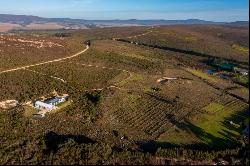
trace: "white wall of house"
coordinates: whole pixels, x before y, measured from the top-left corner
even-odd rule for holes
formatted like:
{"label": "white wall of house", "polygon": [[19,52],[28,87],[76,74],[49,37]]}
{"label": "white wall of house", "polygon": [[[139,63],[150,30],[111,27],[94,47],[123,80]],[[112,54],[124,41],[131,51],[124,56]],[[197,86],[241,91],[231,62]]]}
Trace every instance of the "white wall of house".
{"label": "white wall of house", "polygon": [[52,105],[51,105],[38,101],[36,102],[35,103],[35,108],[40,109],[44,109],[50,111],[54,109],[56,107]]}

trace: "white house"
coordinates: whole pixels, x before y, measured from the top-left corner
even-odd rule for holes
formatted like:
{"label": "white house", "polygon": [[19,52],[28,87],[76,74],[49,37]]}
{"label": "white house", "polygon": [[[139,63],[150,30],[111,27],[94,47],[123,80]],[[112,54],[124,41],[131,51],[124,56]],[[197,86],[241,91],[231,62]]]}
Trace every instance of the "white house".
{"label": "white house", "polygon": [[46,104],[46,103],[40,101],[36,101],[34,104],[34,107],[38,109],[43,110],[43,109],[49,111],[53,110],[54,108],[55,110],[55,106],[50,104]]}

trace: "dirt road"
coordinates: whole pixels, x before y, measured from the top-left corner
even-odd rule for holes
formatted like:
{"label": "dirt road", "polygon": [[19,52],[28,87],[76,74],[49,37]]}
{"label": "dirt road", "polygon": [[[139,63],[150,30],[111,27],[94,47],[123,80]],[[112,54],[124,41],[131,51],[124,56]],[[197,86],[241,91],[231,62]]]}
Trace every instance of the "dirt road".
{"label": "dirt road", "polygon": [[50,76],[46,74],[33,70],[28,69],[24,69],[24,70],[32,72],[40,75],[47,76],[56,80],[58,80],[64,83],[65,83],[67,82],[63,79],[58,77],[52,76]]}
{"label": "dirt road", "polygon": [[38,66],[51,63],[57,62],[69,59],[76,57],[85,52],[89,49],[89,46],[86,46],[86,50],[85,48],[84,50],[77,53],[73,55],[63,58],[61,58],[49,61],[44,62],[31,65],[24,66],[22,67],[18,67],[16,68],[3,71],[0,72],[0,74],[8,73],[20,70],[25,69],[32,67]]}
{"label": "dirt road", "polygon": [[[4,71],[0,71],[0,74],[8,73],[20,70],[26,69],[32,67],[38,66],[51,63],[62,61],[68,59],[70,59],[76,57],[85,52],[89,49],[89,46],[87,45],[85,50],[79,52],[71,56],[65,57],[66,58],[61,58],[49,61],[44,62],[31,65],[24,66],[11,69],[6,70]],[[145,33],[133,36],[125,37],[128,38],[134,38],[146,35],[153,32],[154,27],[150,27],[152,28],[149,28],[149,31]],[[113,40],[117,40],[119,38],[113,38]]]}
{"label": "dirt road", "polygon": [[[151,33],[153,33],[153,29],[156,27],[152,27],[148,29],[148,31],[142,34],[140,34],[138,35],[125,37],[125,38],[130,39],[139,37],[147,35]],[[118,40],[122,38],[120,38],[114,38],[111,40]]]}

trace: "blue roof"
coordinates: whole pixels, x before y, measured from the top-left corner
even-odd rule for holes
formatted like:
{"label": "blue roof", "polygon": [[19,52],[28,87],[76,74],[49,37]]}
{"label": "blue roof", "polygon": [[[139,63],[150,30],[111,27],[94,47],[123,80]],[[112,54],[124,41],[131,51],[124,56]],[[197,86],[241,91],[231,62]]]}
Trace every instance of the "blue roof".
{"label": "blue roof", "polygon": [[53,98],[48,99],[44,101],[45,103],[50,104],[54,103],[58,103],[61,98],[57,97],[53,97]]}
{"label": "blue roof", "polygon": [[210,75],[212,75],[216,73],[216,70],[210,69],[212,70],[207,70],[206,72]]}
{"label": "blue roof", "polygon": [[218,66],[223,69],[226,69],[231,70],[235,67],[237,66],[237,65],[230,63],[221,63],[223,64],[219,64]]}

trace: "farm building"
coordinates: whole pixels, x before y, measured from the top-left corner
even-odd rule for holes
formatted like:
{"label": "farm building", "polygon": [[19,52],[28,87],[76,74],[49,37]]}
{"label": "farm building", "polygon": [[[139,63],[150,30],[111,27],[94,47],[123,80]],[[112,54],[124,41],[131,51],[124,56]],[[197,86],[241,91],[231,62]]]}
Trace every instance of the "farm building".
{"label": "farm building", "polygon": [[235,64],[229,63],[224,63],[216,65],[222,70],[233,71],[236,66]]}
{"label": "farm building", "polygon": [[56,106],[52,105],[39,101],[37,101],[34,103],[34,107],[40,110],[45,110],[50,111],[54,109],[56,108],[54,107]]}
{"label": "farm building", "polygon": [[66,101],[65,97],[55,97],[48,99],[44,101],[44,103],[55,106],[61,103]]}
{"label": "farm building", "polygon": [[237,73],[239,73],[243,75],[248,76],[249,75],[249,71],[248,70],[236,67],[235,66],[234,71]]}
{"label": "farm building", "polygon": [[55,97],[49,98],[43,101],[37,101],[34,103],[34,107],[38,109],[43,110],[50,111],[56,109],[56,107],[57,105],[66,101],[67,101],[68,97],[68,95],[61,97]]}
{"label": "farm building", "polygon": [[236,67],[239,65],[232,63],[222,60],[218,59],[210,59],[209,61],[208,59],[208,64],[213,66],[217,67],[218,70],[233,71],[235,67]]}

